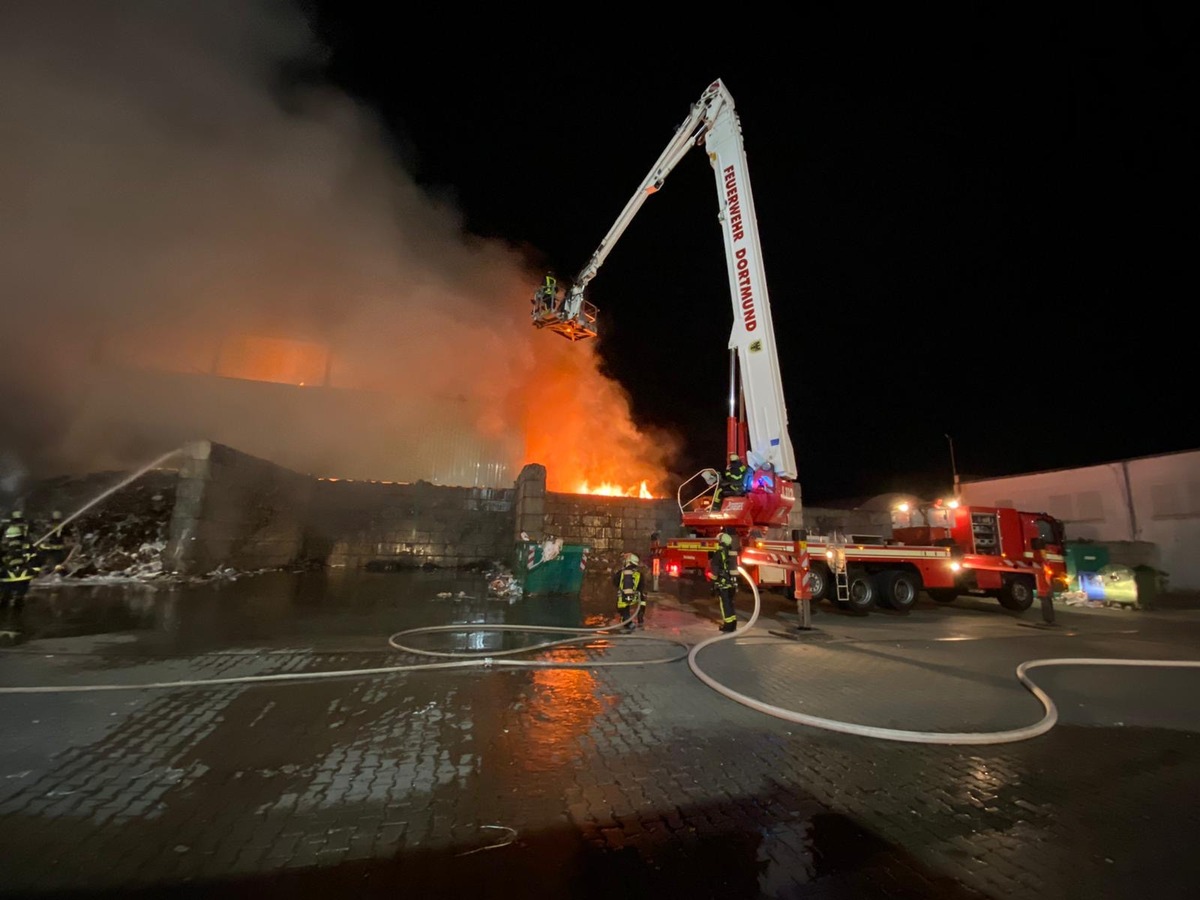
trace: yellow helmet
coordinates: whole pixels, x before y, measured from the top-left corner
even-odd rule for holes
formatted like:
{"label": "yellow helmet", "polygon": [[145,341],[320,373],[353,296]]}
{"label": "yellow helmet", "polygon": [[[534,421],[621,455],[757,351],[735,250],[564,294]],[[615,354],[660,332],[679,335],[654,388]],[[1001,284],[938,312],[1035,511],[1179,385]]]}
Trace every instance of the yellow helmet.
{"label": "yellow helmet", "polygon": [[718,540],[721,545],[725,547],[730,547],[733,542],[732,536],[726,532],[722,532],[718,537]]}
{"label": "yellow helmet", "polygon": [[640,565],[640,559],[638,555],[633,553],[627,553],[626,556],[626,565],[636,566]]}

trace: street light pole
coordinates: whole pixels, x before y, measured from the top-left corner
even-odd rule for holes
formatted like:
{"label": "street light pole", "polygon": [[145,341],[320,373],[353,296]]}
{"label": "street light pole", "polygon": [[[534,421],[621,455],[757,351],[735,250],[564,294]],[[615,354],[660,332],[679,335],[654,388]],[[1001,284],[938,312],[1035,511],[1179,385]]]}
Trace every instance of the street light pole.
{"label": "street light pole", "polygon": [[949,446],[952,470],[954,499],[959,501],[960,497],[960,482],[955,460],[953,440],[949,434],[944,434],[948,442]]}

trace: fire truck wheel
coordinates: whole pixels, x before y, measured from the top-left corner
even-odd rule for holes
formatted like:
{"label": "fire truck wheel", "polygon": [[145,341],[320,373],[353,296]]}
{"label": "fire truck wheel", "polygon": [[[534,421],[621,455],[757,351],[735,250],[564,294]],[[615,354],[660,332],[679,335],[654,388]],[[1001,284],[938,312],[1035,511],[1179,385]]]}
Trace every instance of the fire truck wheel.
{"label": "fire truck wheel", "polygon": [[851,569],[847,572],[849,601],[848,606],[851,611],[861,614],[869,612],[876,604],[879,592],[873,577],[863,570]]}
{"label": "fire truck wheel", "polygon": [[959,593],[957,589],[951,588],[928,589],[929,595],[934,602],[941,604],[948,604],[953,602],[957,597]]}
{"label": "fire truck wheel", "polygon": [[830,598],[830,588],[832,581],[829,570],[823,565],[818,563],[811,566],[809,573],[809,590],[813,603],[821,600]]}
{"label": "fire truck wheel", "polygon": [[907,613],[916,603],[920,587],[917,578],[909,572],[902,571],[883,572],[878,576],[880,593],[880,602],[895,611]]}
{"label": "fire truck wheel", "polygon": [[999,592],[998,600],[1004,608],[1012,611],[1023,612],[1032,606],[1035,596],[1036,589],[1032,579],[1025,577],[1014,577],[1005,581]]}

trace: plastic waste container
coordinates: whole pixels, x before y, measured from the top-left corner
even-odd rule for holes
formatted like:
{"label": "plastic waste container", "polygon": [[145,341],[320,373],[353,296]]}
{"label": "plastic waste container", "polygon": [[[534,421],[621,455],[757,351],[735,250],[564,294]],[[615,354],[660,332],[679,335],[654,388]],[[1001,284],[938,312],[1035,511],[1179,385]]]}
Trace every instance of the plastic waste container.
{"label": "plastic waste container", "polygon": [[1084,595],[1087,601],[1104,601],[1106,596],[1104,581],[1100,573],[1084,571],[1076,574],[1078,588]]}
{"label": "plastic waste container", "polygon": [[513,568],[514,575],[521,584],[525,595],[546,594],[578,595],[582,590],[590,546],[582,544],[563,544],[548,555],[546,545],[533,541],[519,541],[516,547]]}
{"label": "plastic waste container", "polygon": [[1101,568],[1097,574],[1103,582],[1104,590],[1104,601],[1109,605],[1139,608],[1138,589],[1134,570],[1126,566],[1110,564]]}
{"label": "plastic waste container", "polygon": [[1067,542],[1064,548],[1066,560],[1066,569],[1069,580],[1081,590],[1089,593],[1089,599],[1101,599],[1091,597],[1089,585],[1095,585],[1095,578],[1088,578],[1086,573],[1098,573],[1109,563],[1109,552],[1107,547],[1093,542]]}

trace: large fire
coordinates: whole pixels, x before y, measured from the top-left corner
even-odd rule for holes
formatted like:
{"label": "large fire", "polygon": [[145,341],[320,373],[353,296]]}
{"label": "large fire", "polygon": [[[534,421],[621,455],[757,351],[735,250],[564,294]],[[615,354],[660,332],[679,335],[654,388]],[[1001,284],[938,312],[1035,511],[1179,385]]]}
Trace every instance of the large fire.
{"label": "large fire", "polygon": [[568,343],[543,332],[535,336],[541,340],[528,387],[521,394],[526,401],[520,413],[524,426],[525,462],[545,464],[548,490],[564,493],[649,498],[666,495],[669,464],[677,448],[676,440],[667,435],[650,432],[634,424],[629,398],[620,384],[603,375],[593,344]]}
{"label": "large fire", "polygon": [[622,487],[618,485],[605,482],[593,487],[584,479],[573,493],[612,496],[638,497],[644,499],[654,499],[654,495],[650,492],[647,481],[643,480],[639,485],[631,487]]}

